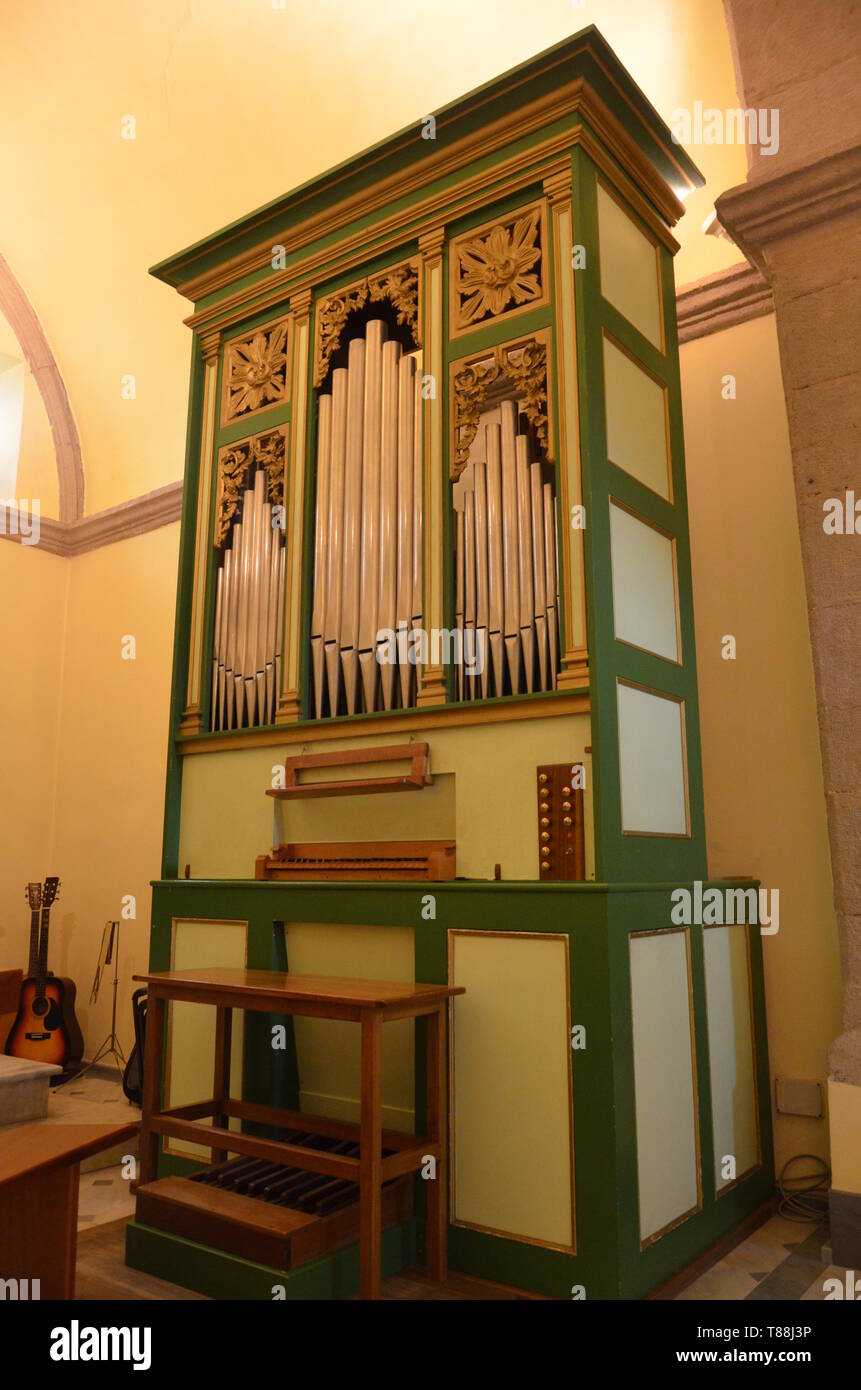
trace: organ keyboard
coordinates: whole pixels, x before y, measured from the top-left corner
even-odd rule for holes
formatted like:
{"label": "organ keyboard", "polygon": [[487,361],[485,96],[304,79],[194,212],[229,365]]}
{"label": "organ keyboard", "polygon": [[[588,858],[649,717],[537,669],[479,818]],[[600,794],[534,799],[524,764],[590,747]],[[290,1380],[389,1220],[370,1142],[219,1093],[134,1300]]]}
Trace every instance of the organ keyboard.
{"label": "organ keyboard", "polygon": [[[147,1225],[280,1270],[290,1270],[357,1240],[359,1232],[359,1184],[259,1159],[238,1156],[209,1167],[189,1178],[167,1177],[142,1185],[137,1192],[137,1219]],[[382,1186],[382,1224],[384,1229],[411,1216],[413,1208],[412,1180],[408,1175],[388,1182]],[[359,1143],[291,1129],[282,1135],[284,1142],[358,1158]],[[384,1146],[383,1157],[393,1152]]]}

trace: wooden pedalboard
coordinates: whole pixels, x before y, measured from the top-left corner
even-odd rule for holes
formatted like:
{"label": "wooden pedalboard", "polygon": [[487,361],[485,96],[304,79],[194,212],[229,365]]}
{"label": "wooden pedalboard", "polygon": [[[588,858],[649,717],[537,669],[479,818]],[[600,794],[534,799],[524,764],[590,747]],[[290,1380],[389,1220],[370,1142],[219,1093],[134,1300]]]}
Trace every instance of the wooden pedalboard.
{"label": "wooden pedalboard", "polygon": [[541,881],[582,881],[585,877],[585,847],[583,805],[583,789],[572,785],[578,764],[539,765],[537,774],[539,875]]}
{"label": "wooden pedalboard", "polygon": [[[359,1240],[359,1205],[357,1184],[261,1160],[238,1157],[213,1166],[189,1178],[165,1177],[138,1187],[135,1219],[144,1225],[286,1272]],[[408,1218],[413,1212],[413,1175],[405,1175],[382,1186],[382,1224],[384,1229]],[[312,1146],[335,1145],[335,1141],[293,1131],[286,1138],[293,1143]],[[341,1145],[341,1150],[358,1153],[358,1145]]]}
{"label": "wooden pedalboard", "polygon": [[258,856],[254,876],[259,880],[343,880],[347,881],[408,880],[450,881],[455,878],[456,858],[454,841],[438,840],[415,841],[313,842],[279,845],[268,855]]}

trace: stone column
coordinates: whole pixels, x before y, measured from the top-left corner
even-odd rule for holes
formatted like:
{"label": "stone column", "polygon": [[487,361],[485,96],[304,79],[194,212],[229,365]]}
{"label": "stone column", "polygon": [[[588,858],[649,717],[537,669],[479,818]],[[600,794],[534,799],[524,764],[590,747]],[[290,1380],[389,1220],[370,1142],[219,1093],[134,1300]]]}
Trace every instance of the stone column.
{"label": "stone column", "polygon": [[833,1256],[836,1263],[861,1268],[861,780],[861,290],[861,25],[855,0],[808,0],[803,5],[777,0],[724,0],[734,57],[739,98],[745,110],[767,111],[768,143],[748,143],[748,181],[717,198],[717,218],[751,261],[765,273],[773,292],[792,453],[816,687],[834,889],[843,971],[843,1029],[829,1051],[829,1110],[833,1175],[831,1202]]}

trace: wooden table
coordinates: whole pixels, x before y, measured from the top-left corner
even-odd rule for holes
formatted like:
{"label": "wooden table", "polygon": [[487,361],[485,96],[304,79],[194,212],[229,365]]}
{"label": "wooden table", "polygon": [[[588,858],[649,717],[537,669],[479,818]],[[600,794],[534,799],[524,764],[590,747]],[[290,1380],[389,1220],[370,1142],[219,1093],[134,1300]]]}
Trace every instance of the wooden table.
{"label": "wooden table", "polygon": [[[427,1264],[430,1277],[442,1281],[446,1275],[446,1186],[445,1025],[449,997],[465,992],[462,987],[377,981],[217,967],[134,976],[148,986],[141,1148],[141,1184],[155,1179],[162,1135],[209,1146],[217,1163],[229,1152],[255,1157],[359,1183],[360,1293],[364,1299],[380,1296],[381,1190],[385,1182],[423,1167],[427,1155],[436,1159],[436,1180],[427,1183]],[[231,1009],[351,1021],[361,1026],[361,1091],[358,1158],[230,1131],[228,1119],[255,1120],[283,1130],[300,1125],[310,1132],[329,1133],[323,1121],[317,1128],[314,1116],[231,1099],[229,1093],[231,1037]],[[381,1031],[383,1022],[423,1016],[427,1019],[426,1068],[426,1136],[396,1135],[397,1151],[384,1157],[381,1115]],[[167,1001],[211,1004],[217,1009],[213,1091],[212,1099],[164,1111],[159,1108]]]}
{"label": "wooden table", "polygon": [[0,1129],[0,1279],[40,1280],[40,1299],[74,1299],[79,1177],[80,1160],[135,1136],[138,1122],[123,1124],[70,1124],[35,1122]]}

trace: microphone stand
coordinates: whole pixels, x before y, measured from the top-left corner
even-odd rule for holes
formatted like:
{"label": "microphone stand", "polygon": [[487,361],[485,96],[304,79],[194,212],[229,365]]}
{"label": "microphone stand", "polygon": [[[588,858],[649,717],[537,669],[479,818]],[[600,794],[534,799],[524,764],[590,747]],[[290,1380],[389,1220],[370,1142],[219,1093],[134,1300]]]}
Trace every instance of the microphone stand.
{"label": "microphone stand", "polygon": [[[83,1065],[77,1073],[78,1078],[89,1070],[104,1058],[111,1055],[122,1077],[127,1060],[119,1042],[116,1029],[118,980],[119,942],[120,921],[108,923],[111,928],[111,935],[105,960],[105,965],[110,964],[112,955],[114,968],[112,987],[113,994],[111,1028],[110,1032],[100,1046],[92,1060]],[[92,1003],[97,998],[101,979],[101,971],[98,966],[91,999]]]}

